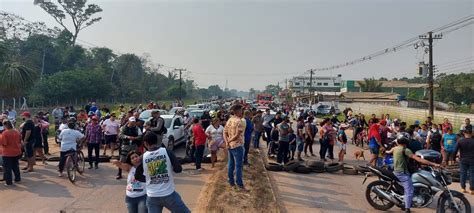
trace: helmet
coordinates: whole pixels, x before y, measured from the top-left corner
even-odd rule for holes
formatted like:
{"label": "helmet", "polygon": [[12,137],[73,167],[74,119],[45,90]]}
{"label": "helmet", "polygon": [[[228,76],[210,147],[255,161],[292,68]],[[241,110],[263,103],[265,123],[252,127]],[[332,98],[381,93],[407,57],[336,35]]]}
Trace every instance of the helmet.
{"label": "helmet", "polygon": [[409,141],[410,135],[409,137],[408,133],[404,132],[400,133],[397,136],[397,143],[402,144],[408,144],[410,140]]}

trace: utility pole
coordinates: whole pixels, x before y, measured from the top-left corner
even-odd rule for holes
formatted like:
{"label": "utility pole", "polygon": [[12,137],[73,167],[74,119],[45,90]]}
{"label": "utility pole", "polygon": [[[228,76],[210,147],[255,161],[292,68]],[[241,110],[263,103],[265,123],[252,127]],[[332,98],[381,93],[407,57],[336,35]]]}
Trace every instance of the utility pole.
{"label": "utility pole", "polygon": [[422,35],[418,37],[421,39],[428,39],[429,47],[429,67],[428,80],[429,100],[429,115],[433,120],[434,118],[434,85],[433,87],[434,81],[434,76],[433,55],[433,39],[441,39],[443,35],[439,34],[433,36],[433,32],[428,32],[428,35]]}
{"label": "utility pole", "polygon": [[309,70],[310,74],[310,87],[309,92],[310,90],[310,97],[309,95],[310,99],[310,106],[312,103],[313,87],[312,88],[313,83],[312,85],[313,75],[315,70],[313,69],[311,69]]}
{"label": "utility pole", "polygon": [[185,69],[176,69],[174,70],[179,72],[179,100],[183,99],[182,98],[182,72],[187,70]]}

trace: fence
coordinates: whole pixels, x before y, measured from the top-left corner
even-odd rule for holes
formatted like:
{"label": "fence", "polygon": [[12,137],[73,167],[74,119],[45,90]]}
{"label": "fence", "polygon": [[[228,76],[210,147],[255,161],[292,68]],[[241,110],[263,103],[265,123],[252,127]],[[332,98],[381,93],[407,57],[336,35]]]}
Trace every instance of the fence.
{"label": "fence", "polygon": [[[392,118],[398,118],[402,120],[407,122],[412,123],[417,120],[421,122],[425,121],[429,113],[428,109],[422,109],[410,108],[394,106],[373,104],[359,103],[340,103],[339,106],[341,110],[347,107],[351,108],[355,113],[361,113],[366,115],[366,120],[372,114],[379,116],[383,113],[384,114],[390,114]],[[442,123],[444,118],[448,118],[453,126],[457,131],[464,122],[465,118],[469,118],[472,122],[474,119],[474,114],[461,113],[441,111],[435,110],[434,115],[434,121],[437,123]]]}

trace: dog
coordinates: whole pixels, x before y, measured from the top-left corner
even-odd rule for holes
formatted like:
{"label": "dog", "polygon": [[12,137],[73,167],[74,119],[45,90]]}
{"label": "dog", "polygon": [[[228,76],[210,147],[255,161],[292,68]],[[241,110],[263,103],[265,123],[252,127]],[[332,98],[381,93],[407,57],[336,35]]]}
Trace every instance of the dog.
{"label": "dog", "polygon": [[363,158],[361,159],[365,160],[364,151],[365,150],[358,150],[354,152],[354,158],[355,156],[356,160],[359,160],[359,158]]}

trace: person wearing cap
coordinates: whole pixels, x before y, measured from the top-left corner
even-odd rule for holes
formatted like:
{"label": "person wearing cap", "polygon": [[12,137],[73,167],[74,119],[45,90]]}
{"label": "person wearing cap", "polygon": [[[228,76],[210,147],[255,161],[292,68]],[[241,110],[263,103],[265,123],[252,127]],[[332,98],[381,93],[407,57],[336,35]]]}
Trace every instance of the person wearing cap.
{"label": "person wearing cap", "polygon": [[22,145],[24,146],[27,159],[27,167],[21,169],[26,171],[27,172],[32,172],[33,170],[33,166],[35,162],[34,155],[34,148],[35,140],[34,131],[35,125],[33,121],[29,112],[25,111],[21,115],[24,121],[24,123],[20,125],[22,132],[21,130],[22,140]]}
{"label": "person wearing cap", "polygon": [[118,141],[118,135],[120,131],[120,124],[116,119],[116,114],[112,113],[109,118],[105,120],[102,124],[102,128],[104,131],[105,142],[103,151],[103,155],[106,155],[107,146],[110,146],[111,152],[111,157],[115,156],[114,155],[114,152],[118,145],[117,143]]}
{"label": "person wearing cap", "polygon": [[455,150],[457,142],[457,135],[453,133],[453,131],[452,127],[446,127],[446,133],[443,134],[442,139],[443,143],[440,145],[442,145],[441,150],[444,158],[444,162],[446,165],[450,165],[454,164],[455,160]]}
{"label": "person wearing cap", "polygon": [[253,145],[254,149],[259,149],[259,144],[261,136],[261,135],[264,131],[263,123],[262,112],[263,111],[259,110],[255,113],[257,114],[252,118],[252,122],[254,127],[254,138]]}
{"label": "person wearing cap", "polygon": [[[132,151],[137,151],[138,147],[141,142],[142,136],[142,131],[136,125],[136,118],[134,117],[130,117],[127,124],[123,127],[120,133],[120,139],[122,140],[122,144],[119,153],[120,151],[120,162],[125,163],[129,152]],[[122,171],[119,167],[118,175],[117,173],[116,179],[121,179],[122,177]]]}
{"label": "person wearing cap", "polygon": [[467,193],[466,188],[466,181],[469,173],[470,180],[469,185],[470,190],[469,191],[470,195],[474,195],[474,138],[472,138],[472,125],[466,125],[462,135],[465,137],[461,139],[457,144],[455,151],[455,156],[459,151],[460,155],[460,183],[463,193]]}
{"label": "person wearing cap", "polygon": [[[86,128],[86,137],[88,152],[89,169],[93,169],[93,163],[95,163],[95,169],[98,169],[99,159],[100,148],[100,144],[102,139],[102,129],[100,125],[98,123],[98,117],[94,116],[93,116],[91,120],[92,121]],[[93,150],[95,154],[94,158],[93,159],[92,154]]]}

